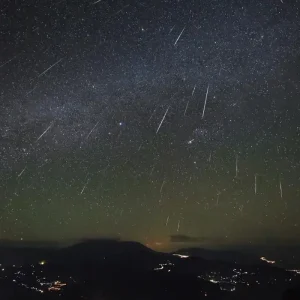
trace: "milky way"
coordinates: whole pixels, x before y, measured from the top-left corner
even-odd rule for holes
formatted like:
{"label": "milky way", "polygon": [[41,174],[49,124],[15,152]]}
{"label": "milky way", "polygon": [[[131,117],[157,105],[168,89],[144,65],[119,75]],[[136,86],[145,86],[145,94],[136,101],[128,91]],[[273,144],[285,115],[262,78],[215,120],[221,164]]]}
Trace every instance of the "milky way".
{"label": "milky way", "polygon": [[1,75],[0,146],[0,238],[18,240],[66,240],[87,237],[118,236],[151,244],[158,241],[169,244],[171,235],[192,236],[208,245],[250,243],[269,238],[294,240],[300,234],[299,225],[299,107],[300,27],[298,6],[292,1],[266,3],[262,1],[60,1],[30,1],[1,1],[1,28],[0,71]]}

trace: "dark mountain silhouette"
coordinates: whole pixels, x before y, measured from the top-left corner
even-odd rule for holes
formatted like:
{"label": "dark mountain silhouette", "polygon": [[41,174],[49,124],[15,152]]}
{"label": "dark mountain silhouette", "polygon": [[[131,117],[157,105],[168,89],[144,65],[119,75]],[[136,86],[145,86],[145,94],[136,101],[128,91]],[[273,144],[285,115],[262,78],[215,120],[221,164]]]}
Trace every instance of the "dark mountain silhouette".
{"label": "dark mountain silhouette", "polygon": [[137,242],[122,241],[107,239],[102,239],[100,240],[87,240],[69,247],[63,249],[59,252],[70,254],[79,252],[87,256],[90,255],[99,255],[97,256],[106,255],[111,256],[123,254],[128,253],[156,253],[154,251],[141,244]]}
{"label": "dark mountain silhouette", "polygon": [[125,267],[149,269],[158,263],[160,257],[165,257],[167,254],[156,252],[137,242],[133,242],[109,240],[89,240],[57,251],[53,257],[52,255],[51,261],[58,264],[71,265],[77,264],[78,265],[96,264],[107,265],[115,265],[119,267]]}
{"label": "dark mountain silhouette", "polygon": [[[201,262],[202,265],[214,264],[216,260],[219,264],[220,262],[240,264],[245,265],[253,264],[266,265],[258,257],[234,251],[211,250],[200,248],[188,248],[180,249],[170,254],[157,252],[137,242],[122,241],[111,239],[99,239],[95,240],[85,240],[77,244],[67,247],[62,248],[36,247],[22,247],[18,244],[0,244],[0,255],[1,259],[0,263],[5,264],[22,264],[35,263],[41,260],[48,260],[52,262],[66,264],[102,263],[106,262],[123,263],[129,264],[133,262],[137,265],[145,267],[146,265],[151,266],[159,261],[159,259],[168,257],[172,260],[181,261],[179,257],[174,256],[171,254],[178,254],[187,255],[191,257],[198,258],[197,263]],[[199,257],[203,259],[200,262]],[[210,264],[207,260],[211,261]]]}
{"label": "dark mountain silhouette", "polygon": [[86,240],[74,245],[68,247],[60,248],[34,247],[21,247],[20,244],[7,243],[0,245],[0,264],[7,265],[20,265],[36,263],[42,260],[46,260],[51,262],[67,264],[82,264],[90,262],[97,263],[105,261],[114,261],[117,263],[121,261],[128,263],[133,260],[143,262],[143,260],[148,261],[159,256],[165,256],[166,254],[156,252],[139,243],[106,239],[102,239],[98,240]]}

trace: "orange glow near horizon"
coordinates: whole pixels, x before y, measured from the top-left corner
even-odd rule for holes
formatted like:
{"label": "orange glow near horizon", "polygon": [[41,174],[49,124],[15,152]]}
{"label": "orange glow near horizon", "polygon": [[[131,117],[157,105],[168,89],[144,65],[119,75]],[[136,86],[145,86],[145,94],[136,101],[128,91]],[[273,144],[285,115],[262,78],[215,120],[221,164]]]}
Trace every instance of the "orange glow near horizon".
{"label": "orange glow near horizon", "polygon": [[158,241],[150,241],[148,240],[144,245],[149,248],[156,251],[163,251],[167,249],[169,245],[170,244],[166,241],[156,240]]}

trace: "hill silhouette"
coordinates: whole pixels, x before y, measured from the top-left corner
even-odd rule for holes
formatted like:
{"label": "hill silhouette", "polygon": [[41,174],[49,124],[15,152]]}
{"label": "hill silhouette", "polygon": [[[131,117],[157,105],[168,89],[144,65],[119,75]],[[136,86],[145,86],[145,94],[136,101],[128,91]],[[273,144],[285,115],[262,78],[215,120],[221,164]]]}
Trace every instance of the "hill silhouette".
{"label": "hill silhouette", "polygon": [[206,260],[214,260],[227,262],[241,264],[260,264],[262,263],[259,257],[253,255],[247,254],[241,252],[228,250],[214,250],[202,248],[193,247],[191,248],[183,248],[176,251],[175,253],[186,255],[194,257],[200,257]]}

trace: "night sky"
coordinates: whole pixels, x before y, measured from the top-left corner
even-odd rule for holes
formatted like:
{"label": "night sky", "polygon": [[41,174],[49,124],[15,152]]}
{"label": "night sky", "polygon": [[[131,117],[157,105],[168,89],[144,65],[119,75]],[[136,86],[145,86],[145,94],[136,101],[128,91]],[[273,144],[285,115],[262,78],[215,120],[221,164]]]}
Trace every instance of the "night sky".
{"label": "night sky", "polygon": [[300,4],[291,0],[260,1],[180,0],[151,1],[25,0],[2,0],[0,22],[0,239],[41,241],[46,240],[64,241],[74,239],[114,236],[142,242],[151,246],[193,241],[206,246],[222,244],[256,243],[270,239],[296,240],[300,234],[300,82]]}

